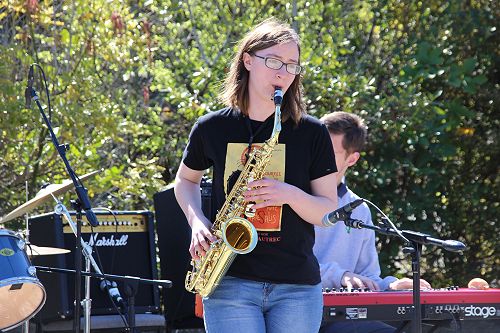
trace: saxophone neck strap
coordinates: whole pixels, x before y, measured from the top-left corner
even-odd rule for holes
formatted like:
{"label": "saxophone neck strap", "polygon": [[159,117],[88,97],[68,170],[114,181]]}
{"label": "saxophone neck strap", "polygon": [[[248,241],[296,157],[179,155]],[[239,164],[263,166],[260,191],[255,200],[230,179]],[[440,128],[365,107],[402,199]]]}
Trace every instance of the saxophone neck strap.
{"label": "saxophone neck strap", "polygon": [[249,134],[249,138],[246,156],[247,161],[249,158],[253,142],[255,138],[266,127],[265,125],[269,122],[268,121],[274,116],[272,115],[260,124],[255,133],[253,132],[251,119],[247,116],[244,116],[245,121]]}

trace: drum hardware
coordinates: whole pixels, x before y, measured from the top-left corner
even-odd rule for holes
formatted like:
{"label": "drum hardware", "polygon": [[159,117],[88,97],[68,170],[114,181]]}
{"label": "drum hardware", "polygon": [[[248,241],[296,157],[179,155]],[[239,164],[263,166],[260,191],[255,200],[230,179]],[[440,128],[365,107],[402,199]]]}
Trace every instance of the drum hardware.
{"label": "drum hardware", "polygon": [[0,271],[0,330],[8,330],[21,325],[26,321],[32,318],[42,307],[45,303],[46,297],[46,291],[36,276],[36,268],[32,266],[25,250],[26,243],[19,235],[9,230],[0,230],[0,267],[3,267]]}
{"label": "drum hardware", "polygon": [[[34,256],[43,255],[50,255],[61,254],[70,252],[69,250],[56,248],[44,247],[40,247],[30,243],[29,238],[28,217],[28,212],[45,201],[49,196],[51,194],[60,194],[66,191],[69,187],[67,181],[60,184],[53,185],[49,188],[43,189],[37,194],[33,200],[29,200],[28,181],[25,182],[26,203],[17,208],[13,211],[0,219],[0,224],[8,221],[24,214],[26,227],[23,240],[21,234],[11,233],[8,232],[3,234],[8,236],[17,237],[18,247],[24,251],[28,257],[26,271],[28,275],[34,277],[36,280],[31,281],[34,282],[41,287],[43,291],[43,301],[39,305],[34,307],[32,313],[27,314],[25,318],[19,317],[15,318],[16,324],[9,328],[13,328],[22,324],[22,333],[29,333],[29,319],[35,315],[42,307],[45,302],[46,292],[41,283],[36,278],[36,270],[34,266],[31,266],[29,259]],[[1,281],[2,287],[6,287],[7,280]],[[86,174],[84,177],[89,177],[97,172]],[[0,325],[0,329],[5,329],[4,324],[8,325],[5,323]],[[3,248],[4,253],[10,249]],[[0,303],[4,302],[0,298]]]}
{"label": "drum hardware", "polygon": [[[22,325],[22,333],[29,333],[29,321],[45,305],[46,295],[45,289],[36,276],[36,268],[31,265],[30,257],[37,255],[45,255],[66,253],[70,250],[56,248],[40,247],[29,243],[28,212],[46,200],[53,193],[61,194],[69,188],[66,183],[55,185],[48,190],[42,190],[32,201],[28,200],[28,186],[26,181],[25,185],[26,203],[0,219],[0,224],[8,221],[24,214],[26,225],[24,239],[21,233],[17,233],[7,230],[0,230],[0,262],[2,269],[0,273],[0,315],[0,330],[15,328]],[[85,176],[91,177],[92,173]]]}
{"label": "drum hardware", "polygon": [[59,248],[53,247],[47,247],[37,246],[33,244],[27,244],[27,252],[28,256],[32,257],[37,256],[54,255],[63,254],[71,252],[70,250],[66,249]]}
{"label": "drum hardware", "polygon": [[[59,184],[51,184],[44,188],[39,191],[34,198],[28,201],[15,209],[6,215],[0,218],[0,224],[2,224],[13,219],[21,216],[28,213],[51,198],[53,196],[58,196],[73,188],[73,184],[71,180],[65,180]],[[80,177],[80,180],[85,180],[97,174],[100,171],[93,171]]]}
{"label": "drum hardware", "polygon": [[[25,215],[25,239],[27,243],[28,247],[30,245],[29,238],[29,219],[28,212],[27,212],[23,215]],[[29,333],[29,319],[27,319],[22,326],[22,333]],[[25,181],[25,188],[26,202],[30,201],[29,200],[29,194],[28,181]]]}

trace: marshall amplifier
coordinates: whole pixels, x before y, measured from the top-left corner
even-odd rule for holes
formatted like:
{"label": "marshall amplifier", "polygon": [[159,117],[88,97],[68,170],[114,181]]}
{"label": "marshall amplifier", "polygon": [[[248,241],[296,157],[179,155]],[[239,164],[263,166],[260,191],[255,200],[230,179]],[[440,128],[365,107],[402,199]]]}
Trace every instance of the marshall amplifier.
{"label": "marshall amplifier", "polygon": [[[125,275],[157,280],[157,272],[154,236],[154,223],[153,214],[148,211],[117,211],[112,213],[95,211],[99,225],[92,230],[84,215],[82,221],[82,239],[93,248],[93,257],[104,274]],[[69,224],[63,216],[52,213],[31,217],[29,221],[30,242],[38,246],[56,247],[72,250],[66,254],[38,256],[32,257],[32,265],[71,269],[74,269],[74,260],[75,236]],[[73,312],[74,294],[74,274],[69,274],[38,272],[38,277],[45,288],[47,293],[47,300],[45,305],[38,314],[40,320],[46,321],[71,317]],[[160,311],[159,291],[157,287],[149,284],[140,284],[135,298],[135,313],[156,313]],[[92,314],[117,314],[106,292],[100,289],[101,280],[92,278],[90,292]],[[122,296],[126,301],[122,281],[113,281],[117,283]],[[84,279],[82,275],[82,300],[85,294]],[[82,269],[85,270],[85,258],[82,256]],[[72,219],[76,224],[76,214],[72,212]]]}

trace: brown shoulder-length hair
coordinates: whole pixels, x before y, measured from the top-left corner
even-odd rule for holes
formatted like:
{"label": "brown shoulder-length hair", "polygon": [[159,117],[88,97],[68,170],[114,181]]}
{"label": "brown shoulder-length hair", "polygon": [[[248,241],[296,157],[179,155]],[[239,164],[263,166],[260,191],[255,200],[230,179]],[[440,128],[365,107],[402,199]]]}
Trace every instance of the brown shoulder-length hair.
{"label": "brown shoulder-length hair", "polygon": [[[252,55],[257,51],[271,47],[278,44],[284,44],[290,42],[295,42],[298,47],[300,60],[300,40],[298,35],[288,24],[281,22],[274,18],[270,18],[262,22],[249,31],[239,43],[237,52],[233,58],[230,70],[224,82],[222,91],[219,97],[226,106],[235,107],[239,108],[243,114],[248,115],[249,98],[248,87],[249,72],[245,67],[243,61],[243,55],[245,52]],[[282,108],[282,117],[284,121],[291,117],[295,124],[298,124],[302,116],[306,114],[303,98],[302,75],[300,74],[295,76],[294,80],[283,97]]]}

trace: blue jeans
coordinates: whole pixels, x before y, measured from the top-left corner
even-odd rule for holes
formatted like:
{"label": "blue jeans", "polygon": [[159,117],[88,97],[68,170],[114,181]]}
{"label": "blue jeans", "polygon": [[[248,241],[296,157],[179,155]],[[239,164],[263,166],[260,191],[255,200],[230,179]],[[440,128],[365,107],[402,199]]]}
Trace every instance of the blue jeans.
{"label": "blue jeans", "polygon": [[205,328],[208,333],[286,333],[317,333],[321,323],[323,303],[321,285],[273,284],[242,279],[229,276],[225,276],[221,283],[211,296],[203,299]]}

